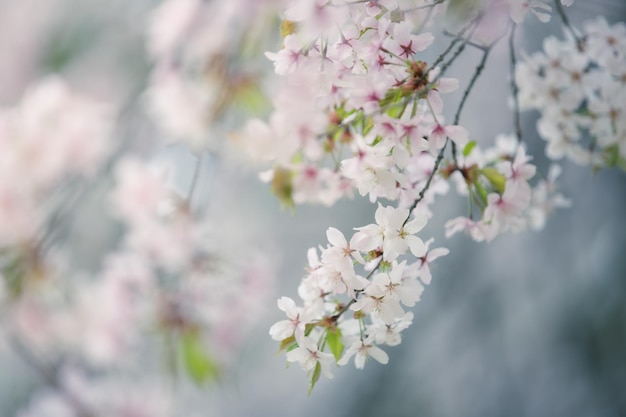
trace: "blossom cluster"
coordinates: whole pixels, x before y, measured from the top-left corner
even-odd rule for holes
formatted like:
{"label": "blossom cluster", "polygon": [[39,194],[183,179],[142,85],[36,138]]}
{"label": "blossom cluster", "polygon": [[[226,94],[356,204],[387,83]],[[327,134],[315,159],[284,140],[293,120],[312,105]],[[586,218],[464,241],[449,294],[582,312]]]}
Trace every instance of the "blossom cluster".
{"label": "blossom cluster", "polygon": [[518,232],[529,228],[537,230],[543,228],[546,218],[553,210],[570,206],[569,201],[559,193],[555,182],[560,172],[560,167],[554,164],[546,179],[536,180],[536,167],[530,162],[531,158],[513,136],[501,135],[496,138],[494,147],[483,151],[473,143],[463,151],[463,157],[458,158],[458,165],[444,168],[444,172],[451,172],[457,183],[459,193],[467,196],[470,208],[476,207],[480,212],[480,219],[474,220],[472,210],[469,217],[458,217],[446,222],[446,236],[451,236],[460,231],[466,231],[475,241],[490,241],[499,235],[509,231]]}
{"label": "blossom cluster", "polygon": [[598,167],[619,165],[626,168],[626,82],[626,26],[622,21],[610,26],[603,17],[584,23],[581,33],[567,32],[564,41],[551,36],[545,39],[542,52],[535,52],[517,67],[516,79],[520,88],[520,104],[523,109],[537,109],[541,115],[537,125],[539,134],[547,141],[546,153],[552,160],[566,157],[579,164],[591,164]]}
{"label": "blossom cluster", "polygon": [[[281,296],[277,306],[287,315],[268,330],[288,359],[310,373],[312,389],[322,374],[332,378],[334,365],[364,367],[369,357],[384,365],[389,359],[384,347],[397,345],[414,319],[413,308],[432,279],[431,266],[450,250],[433,246],[434,239],[422,231],[437,213],[435,201],[455,188],[468,202],[468,214],[448,220],[444,228],[447,237],[463,230],[475,241],[491,241],[503,233],[542,228],[549,213],[570,204],[555,184],[561,169],[554,164],[546,177],[541,177],[520,135],[496,137],[494,146],[480,146],[460,123],[460,114],[492,47],[508,33],[513,46],[515,26],[533,15],[543,23],[574,0],[481,0],[473,2],[445,0],[235,0],[231,1],[165,0],[152,12],[147,32],[148,53],[153,64],[143,97],[154,122],[168,139],[184,143],[197,160],[192,185],[183,191],[172,178],[173,167],[160,167],[146,158],[113,152],[113,115],[109,106],[75,93],[59,78],[49,78],[28,92],[18,106],[0,112],[0,337],[40,374],[47,386],[20,412],[19,417],[170,416],[177,405],[172,391],[155,384],[128,384],[135,374],[146,376],[147,353],[200,383],[219,376],[263,302],[270,282],[265,260],[240,241],[230,246],[225,235],[192,204],[203,155],[216,151],[222,132],[239,123],[243,105],[259,102],[264,67],[248,58],[266,41],[268,19],[283,5],[280,49],[265,53],[280,81],[270,85],[273,109],[266,119],[251,118],[232,137],[247,153],[270,168],[260,175],[286,207],[308,202],[329,205],[357,194],[377,205],[374,222],[357,228],[349,237],[333,226],[326,230],[327,245],[309,249],[307,271],[298,288],[299,301]],[[512,89],[521,108],[540,110],[539,133],[548,141],[547,152],[551,160],[564,157],[598,166],[626,165],[626,26],[595,20],[577,31],[563,17],[567,39],[547,38],[543,50],[518,63]],[[77,271],[64,264],[58,223],[74,215],[80,196],[93,187],[84,178],[111,173],[104,212],[119,235],[91,271]],[[465,89],[453,120],[444,118],[444,95],[459,88],[460,82],[445,73],[466,47],[478,49],[484,57]],[[450,45],[433,60],[435,18],[444,21]]]}
{"label": "blossom cluster", "polygon": [[[458,89],[459,81],[445,77],[445,72],[468,42],[485,52],[514,24],[523,22],[529,11],[545,22],[552,7],[541,1],[484,2],[464,10],[441,1],[397,2],[392,0],[363,2],[287,1],[281,31],[284,43],[278,52],[266,52],[282,82],[273,100],[274,108],[267,121],[251,119],[239,138],[253,157],[274,165],[261,175],[285,206],[308,202],[329,205],[356,192],[377,204],[376,223],[360,228],[349,240],[334,227],[327,230],[329,247],[309,250],[309,269],[298,290],[304,304],[300,307],[291,298],[282,297],[277,304],[288,316],[271,327],[270,336],[281,344],[288,362],[299,362],[303,369],[310,372],[312,388],[322,373],[331,377],[330,364],[345,365],[353,355],[358,369],[363,367],[368,356],[384,364],[389,358],[379,345],[400,343],[400,332],[409,326],[414,315],[404,310],[419,301],[424,285],[431,281],[429,263],[449,252],[446,248],[428,249],[433,239],[425,243],[416,235],[433,215],[435,197],[449,192],[449,181],[456,181],[459,193],[469,199],[470,216],[451,219],[446,225],[446,236],[465,230],[476,241],[490,241],[504,232],[542,228],[548,213],[569,204],[554,184],[560,168],[555,166],[545,180],[536,180],[536,169],[518,138],[500,136],[494,148],[482,151],[458,122],[463,103],[474,83],[469,85],[452,124],[444,119],[442,94]],[[430,65],[423,57],[435,38],[428,30],[435,15],[451,17],[466,16],[448,48]],[[504,29],[493,35],[494,18],[504,21]],[[452,159],[443,161],[447,144],[452,143]],[[395,202],[396,207],[381,205],[380,200]]]}
{"label": "blossom cluster", "polygon": [[41,81],[27,92],[18,106],[0,110],[0,219],[0,249],[27,243],[40,238],[53,212],[49,195],[70,178],[75,178],[95,173],[94,168],[99,166],[107,156],[111,147],[110,137],[112,125],[112,109],[106,104],[75,93],[60,78],[50,77]]}
{"label": "blossom cluster", "polygon": [[[381,363],[387,363],[389,357],[378,345],[394,346],[401,342],[401,332],[412,323],[413,313],[405,311],[403,307],[412,307],[419,301],[425,285],[431,282],[430,263],[449,252],[444,248],[429,249],[432,239],[425,243],[416,234],[426,225],[427,217],[423,213],[408,221],[409,213],[407,209],[379,205],[375,215],[376,223],[358,228],[349,241],[337,228],[327,229],[328,246],[320,248],[319,257],[316,248],[310,248],[308,255],[309,261],[308,272],[297,290],[304,303],[299,307],[291,298],[283,297],[278,300],[278,307],[287,314],[287,319],[274,324],[269,331],[272,338],[281,342],[281,349],[287,349],[286,357],[289,362],[299,362],[303,369],[312,372],[311,388],[322,373],[332,378],[331,366],[334,361],[341,366],[347,364],[352,357],[357,368],[363,368],[367,359],[371,357]],[[409,252],[418,260],[412,263],[404,259]]]}
{"label": "blossom cluster", "polygon": [[332,6],[321,3],[307,8],[303,6],[306,2],[294,2],[285,12],[287,30],[283,48],[278,53],[266,53],[284,80],[274,100],[275,108],[267,123],[258,119],[250,120],[243,136],[250,154],[259,159],[274,162],[274,168],[262,176],[285,204],[312,202],[331,205],[344,196],[352,195],[354,189],[374,202],[379,198],[403,201],[409,205],[416,198],[425,170],[412,168],[427,165],[429,159],[422,154],[436,155],[449,137],[461,144],[467,140],[467,130],[444,122],[440,95],[454,90],[458,84],[456,80],[442,77],[437,67],[431,67],[418,57],[433,41],[433,35],[427,32],[416,34],[412,29],[423,20],[423,10],[401,10],[395,2],[344,3]]}

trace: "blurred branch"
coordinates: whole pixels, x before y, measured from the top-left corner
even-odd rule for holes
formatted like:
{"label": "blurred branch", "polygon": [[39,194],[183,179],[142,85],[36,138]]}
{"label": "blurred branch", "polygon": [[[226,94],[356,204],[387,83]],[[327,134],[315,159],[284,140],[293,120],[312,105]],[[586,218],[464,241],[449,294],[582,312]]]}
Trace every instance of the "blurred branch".
{"label": "blurred branch", "polygon": [[13,352],[15,353],[40,376],[45,384],[55,389],[67,402],[74,410],[77,414],[77,417],[94,417],[94,415],[73,395],[64,388],[59,380],[58,373],[58,366],[49,367],[40,359],[14,334],[10,334],[6,328],[6,339]]}

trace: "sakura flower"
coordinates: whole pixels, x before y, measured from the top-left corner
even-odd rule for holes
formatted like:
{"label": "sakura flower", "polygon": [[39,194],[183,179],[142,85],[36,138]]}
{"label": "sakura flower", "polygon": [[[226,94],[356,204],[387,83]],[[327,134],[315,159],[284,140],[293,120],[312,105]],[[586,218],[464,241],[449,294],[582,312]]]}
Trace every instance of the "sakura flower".
{"label": "sakura flower", "polygon": [[406,260],[399,264],[393,261],[391,269],[388,273],[380,273],[375,275],[370,286],[366,291],[368,294],[372,292],[370,288],[378,287],[386,295],[390,296],[405,305],[411,307],[415,305],[419,300],[424,288],[414,277],[405,276],[406,264]]}
{"label": "sakura flower", "polygon": [[385,323],[378,315],[374,314],[372,316],[372,324],[368,326],[367,330],[377,344],[385,344],[391,346],[395,346],[401,343],[402,337],[401,332],[409,327],[412,323],[414,316],[412,312],[407,312],[405,315],[395,320],[390,324]]}
{"label": "sakura flower", "polygon": [[373,283],[366,288],[364,293],[355,303],[350,306],[350,309],[354,311],[359,311],[365,314],[370,314],[375,312],[380,315],[381,319],[386,323],[392,323],[396,318],[405,314],[398,299],[388,292],[388,289],[381,285]]}
{"label": "sakura flower", "polygon": [[322,290],[336,294],[341,294],[346,293],[353,297],[356,290],[362,290],[369,283],[366,279],[360,276],[356,275],[353,268],[347,269],[338,269],[336,265],[332,264],[323,265],[316,273],[319,278],[319,285]]}
{"label": "sakura flower", "polygon": [[384,259],[391,261],[395,259],[400,255],[405,253],[409,249],[416,256],[422,256],[425,251],[423,241],[415,235],[418,232],[426,225],[427,219],[426,215],[420,215],[405,224],[406,221],[409,217],[409,210],[403,208],[385,207],[380,204],[375,214],[376,224],[372,224],[356,229],[360,232],[354,236],[359,238],[357,242],[358,249],[367,252],[382,247]]}
{"label": "sakura flower", "polygon": [[322,251],[322,261],[326,264],[332,264],[337,266],[339,270],[353,271],[353,258],[362,263],[364,262],[358,251],[353,247],[358,236],[353,236],[350,242],[348,242],[342,232],[335,228],[330,227],[326,233],[329,242],[332,246],[327,248]]}
{"label": "sakura flower", "polygon": [[274,340],[281,341],[293,335],[304,335],[305,327],[309,320],[309,316],[304,308],[297,307],[292,298],[282,296],[277,302],[278,307],[287,314],[288,319],[277,322],[269,330],[270,335]]}
{"label": "sakura flower", "polygon": [[415,265],[417,268],[417,272],[422,282],[426,285],[430,284],[432,277],[430,270],[430,264],[439,257],[446,256],[450,251],[446,248],[441,247],[439,248],[429,249],[434,240],[435,239],[431,238],[425,244],[426,249],[426,253],[420,258],[418,260]]}
{"label": "sakura flower", "polygon": [[449,138],[462,147],[468,141],[468,133],[466,129],[457,125],[445,125],[437,124],[431,131],[428,139],[430,152],[434,155],[444,146],[447,138]]}
{"label": "sakura flower", "polygon": [[363,369],[368,358],[372,358],[382,364],[387,364],[389,360],[388,356],[384,351],[374,344],[373,337],[369,336],[363,340],[357,340],[348,348],[341,359],[336,363],[341,366],[345,366],[354,355],[355,359],[354,362],[357,369]]}
{"label": "sakura flower", "polygon": [[407,20],[398,24],[394,25],[393,33],[393,37],[388,37],[382,46],[394,55],[408,60],[413,58],[416,53],[424,50],[430,46],[434,40],[434,36],[428,32],[417,35],[412,34],[413,24]]}
{"label": "sakura flower", "polygon": [[297,68],[303,56],[302,46],[296,35],[287,35],[283,41],[283,49],[276,53],[268,52],[265,53],[266,57],[274,62],[275,70],[277,74],[283,75],[293,73]]}
{"label": "sakura flower", "polygon": [[330,353],[320,351],[316,343],[309,337],[300,334],[297,338],[298,347],[286,353],[286,358],[288,362],[298,362],[304,371],[312,371],[319,364],[324,375],[330,379],[334,378],[333,377],[330,367],[335,361],[334,356]]}
{"label": "sakura flower", "polygon": [[494,239],[494,234],[489,226],[480,221],[476,222],[471,219],[464,217],[457,217],[450,220],[444,225],[446,231],[444,235],[448,238],[457,233],[462,231],[468,233],[472,239],[479,242],[481,241]]}
{"label": "sakura flower", "polygon": [[531,157],[527,156],[523,147],[520,146],[517,150],[513,161],[506,161],[499,164],[498,169],[507,179],[506,185],[507,189],[517,188],[519,194],[524,194],[530,196],[530,188],[528,181],[536,174],[536,167],[528,162],[531,160]]}

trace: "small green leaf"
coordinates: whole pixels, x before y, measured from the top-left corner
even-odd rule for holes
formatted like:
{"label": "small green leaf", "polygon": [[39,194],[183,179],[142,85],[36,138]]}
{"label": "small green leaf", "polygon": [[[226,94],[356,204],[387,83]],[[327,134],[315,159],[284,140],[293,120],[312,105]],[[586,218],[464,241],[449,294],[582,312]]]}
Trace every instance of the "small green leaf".
{"label": "small green leaf", "polygon": [[477,144],[476,141],[469,141],[465,146],[462,152],[463,156],[467,157],[470,154]]}
{"label": "small green leaf", "polygon": [[310,386],[308,391],[308,395],[310,395],[315,385],[319,379],[321,374],[321,366],[319,362],[317,362],[314,371],[313,370]]}
{"label": "small green leaf", "polygon": [[489,181],[493,186],[500,194],[504,193],[505,188],[506,184],[506,179],[496,168],[488,167],[489,168],[482,168],[481,172]]}
{"label": "small green leaf", "polygon": [[249,85],[244,85],[235,92],[236,94],[235,98],[240,108],[250,114],[257,115],[262,114],[270,105],[269,101],[258,86],[253,83],[249,83]]}
{"label": "small green leaf", "polygon": [[326,341],[336,361],[339,360],[344,349],[344,346],[341,340],[341,332],[339,328],[335,327],[332,327],[328,329],[326,336]]}
{"label": "small green leaf", "polygon": [[292,178],[292,171],[277,166],[274,170],[274,175],[271,182],[271,190],[277,197],[284,206],[291,208],[295,206],[292,196],[293,191]]}
{"label": "small green leaf", "polygon": [[375,146],[383,140],[383,137],[381,136],[376,136],[374,140],[371,145],[371,146]]}
{"label": "small green leaf", "polygon": [[202,384],[211,379],[217,378],[219,371],[217,364],[210,358],[201,342],[199,333],[195,331],[190,331],[183,334],[181,342],[182,356],[183,363],[186,370],[190,377],[198,384]]}

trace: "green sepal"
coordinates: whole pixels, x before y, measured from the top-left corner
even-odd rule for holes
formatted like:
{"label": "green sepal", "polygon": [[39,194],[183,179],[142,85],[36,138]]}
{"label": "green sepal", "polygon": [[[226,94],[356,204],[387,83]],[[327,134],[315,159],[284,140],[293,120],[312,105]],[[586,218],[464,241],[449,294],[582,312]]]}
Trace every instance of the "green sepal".
{"label": "green sepal", "polygon": [[295,336],[293,335],[289,337],[285,339],[284,339],[280,342],[278,354],[284,350],[289,351],[298,346],[295,340]]}
{"label": "green sepal", "polygon": [[308,395],[310,395],[315,385],[319,379],[321,375],[321,365],[318,361],[312,374],[311,381],[308,392]]}
{"label": "green sepal", "polygon": [[506,184],[506,178],[495,168],[492,167],[482,168],[481,172],[489,181],[493,186],[500,194],[504,193],[505,188]]}
{"label": "green sepal", "polygon": [[337,361],[339,360],[344,350],[344,346],[341,340],[341,332],[339,328],[335,327],[329,327],[326,336],[326,342],[329,347],[331,352]]}
{"label": "green sepal", "polygon": [[391,271],[392,267],[392,264],[388,261],[383,260],[382,262],[381,260],[379,267],[382,273],[383,272],[387,272]]}
{"label": "green sepal", "polygon": [[199,332],[195,331],[189,331],[182,334],[181,345],[182,360],[185,369],[194,382],[200,385],[210,380],[215,379],[219,376],[219,370],[218,366],[210,357],[207,353],[201,341]]}

